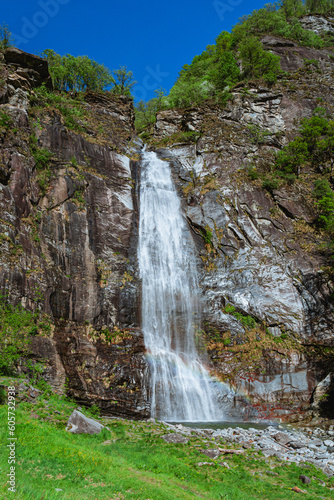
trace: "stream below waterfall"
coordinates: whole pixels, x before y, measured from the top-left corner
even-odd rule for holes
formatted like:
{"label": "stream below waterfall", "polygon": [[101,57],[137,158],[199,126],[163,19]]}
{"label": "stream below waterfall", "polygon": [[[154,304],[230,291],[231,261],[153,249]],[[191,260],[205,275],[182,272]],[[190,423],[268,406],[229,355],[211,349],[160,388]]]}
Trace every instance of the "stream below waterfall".
{"label": "stream below waterfall", "polygon": [[168,162],[160,160],[154,152],[143,151],[141,165],[139,234],[138,255],[139,269],[142,286],[142,325],[150,368],[150,384],[149,389],[152,417],[172,421],[199,421],[204,422],[221,421],[224,417],[217,401],[217,382],[211,379],[199,353],[196,340],[200,338],[200,310],[199,291],[195,252],[189,228],[182,214],[180,200],[175,189]]}

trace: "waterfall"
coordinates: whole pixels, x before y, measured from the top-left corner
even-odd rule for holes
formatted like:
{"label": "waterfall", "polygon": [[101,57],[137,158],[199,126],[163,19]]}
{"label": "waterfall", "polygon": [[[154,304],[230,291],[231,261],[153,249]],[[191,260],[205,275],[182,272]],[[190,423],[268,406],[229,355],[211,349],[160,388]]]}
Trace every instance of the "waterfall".
{"label": "waterfall", "polygon": [[150,366],[150,387],[152,416],[171,421],[207,421],[222,420],[215,397],[213,382],[201,361],[196,348],[195,336],[200,318],[198,301],[199,293],[195,254],[188,226],[182,215],[180,202],[172,180],[169,164],[161,160],[152,152],[144,152],[142,158],[140,194],[140,214],[138,255],[140,275],[142,282],[142,325]]}

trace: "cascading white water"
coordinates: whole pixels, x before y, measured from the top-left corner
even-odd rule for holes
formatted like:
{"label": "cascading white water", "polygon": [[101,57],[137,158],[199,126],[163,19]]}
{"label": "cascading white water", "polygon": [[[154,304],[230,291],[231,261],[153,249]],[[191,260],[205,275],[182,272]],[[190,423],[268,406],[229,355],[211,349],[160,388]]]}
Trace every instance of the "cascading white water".
{"label": "cascading white water", "polygon": [[195,258],[188,227],[181,213],[180,201],[174,187],[168,163],[161,160],[152,152],[144,152],[142,158],[140,197],[140,214],[138,254],[140,274],[142,282],[142,323],[146,347],[149,357],[151,372],[150,388],[152,416],[172,421],[213,421],[222,419],[215,397],[212,380],[202,363],[197,352],[195,342],[195,324],[199,321],[198,294],[198,287]]}

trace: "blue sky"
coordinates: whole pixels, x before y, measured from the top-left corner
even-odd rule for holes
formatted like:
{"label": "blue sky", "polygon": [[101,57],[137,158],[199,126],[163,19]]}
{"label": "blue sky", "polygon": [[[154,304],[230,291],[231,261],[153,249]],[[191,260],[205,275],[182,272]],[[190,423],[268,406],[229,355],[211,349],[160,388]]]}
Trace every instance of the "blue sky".
{"label": "blue sky", "polygon": [[201,53],[208,44],[212,44],[221,31],[230,30],[240,17],[262,7],[269,1],[223,0],[169,0],[168,2],[128,0],[16,0],[12,2],[2,2],[0,13],[0,24],[5,22],[16,36],[16,46],[28,52],[39,54],[46,48],[50,48],[61,54],[86,55],[113,70],[124,64],[133,72],[137,84],[134,88],[135,100],[147,100],[154,97],[154,88],[163,87],[168,92],[175,81],[182,66],[190,62],[194,56]]}

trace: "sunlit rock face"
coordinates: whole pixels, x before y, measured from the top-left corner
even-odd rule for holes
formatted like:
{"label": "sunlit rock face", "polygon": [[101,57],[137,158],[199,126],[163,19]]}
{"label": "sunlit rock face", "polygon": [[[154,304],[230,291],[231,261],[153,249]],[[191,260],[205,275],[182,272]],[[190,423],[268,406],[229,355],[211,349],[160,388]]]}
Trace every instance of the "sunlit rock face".
{"label": "sunlit rock face", "polygon": [[[129,98],[87,92],[79,106],[84,116],[80,132],[72,130],[55,105],[42,107],[32,88],[44,82],[50,90],[50,77],[45,60],[16,50],[6,51],[1,69],[3,81],[0,111],[10,118],[10,127],[1,129],[0,202],[1,249],[0,266],[1,295],[7,295],[12,303],[46,313],[52,326],[50,338],[35,336],[31,347],[34,359],[44,364],[44,376],[57,391],[63,391],[66,379],[68,392],[84,404],[97,404],[107,413],[142,418],[150,414],[142,383],[147,369],[144,344],[138,326],[138,292],[136,284],[136,234],[135,186],[137,165],[135,159],[140,143],[133,144],[133,102]],[[43,157],[47,151],[47,162],[41,167],[37,166],[33,148]],[[27,371],[23,362],[21,369]]]}
{"label": "sunlit rock face", "polygon": [[[314,387],[327,376],[315,357],[311,345],[333,345],[333,313],[330,297],[330,285],[322,270],[325,260],[318,250],[318,237],[312,227],[316,217],[312,203],[302,187],[288,186],[269,193],[247,176],[248,168],[272,161],[275,153],[296,134],[296,124],[302,117],[310,117],[321,96],[329,106],[333,105],[333,63],[328,50],[308,49],[274,37],[265,37],[262,45],[281,56],[282,68],[296,75],[293,85],[280,81],[273,89],[257,84],[248,88],[236,87],[225,108],[212,104],[180,110],[159,112],[154,133],[155,144],[174,136],[169,146],[157,150],[158,156],[168,161],[181,202],[181,210],[191,232],[197,255],[197,270],[202,299],[202,327],[205,331],[212,373],[232,386],[237,392],[234,403],[251,416],[300,418],[308,407]],[[55,106],[40,108],[32,89],[38,80],[50,86],[49,75],[40,59],[17,51],[2,58],[1,72],[0,109],[11,117],[11,127],[1,131],[0,194],[0,283],[2,295],[8,295],[11,302],[49,315],[53,331],[48,339],[36,335],[33,345],[33,359],[45,361],[45,375],[55,389],[61,391],[67,379],[69,393],[83,404],[99,404],[105,413],[142,418],[150,415],[150,398],[146,391],[148,367],[141,327],[141,290],[137,259],[139,212],[140,142],[134,140],[133,103],[127,98],[87,93],[79,107],[84,116],[78,130],[73,130]],[[38,170],[31,146],[31,135],[36,137],[36,147],[50,152],[47,170]],[[311,74],[302,70],[305,58],[318,60],[320,71]],[[258,334],[250,338],[248,325],[256,323]],[[283,349],[280,339],[286,336],[293,341]],[[193,140],[184,140],[184,132],[193,133]],[[258,137],[256,126],[268,132]]]}
{"label": "sunlit rock face", "polygon": [[[265,37],[262,44],[280,56],[283,69],[296,74],[296,85],[288,86],[279,82],[273,90],[262,86],[234,88],[232,100],[223,109],[212,104],[175,112],[173,120],[172,111],[160,111],[155,129],[155,142],[166,144],[173,122],[173,136],[168,147],[164,146],[158,152],[161,158],[169,159],[183,202],[183,207],[203,261],[201,279],[204,313],[204,329],[211,332],[209,350],[215,372],[223,379],[229,379],[236,390],[248,397],[259,407],[263,406],[265,416],[294,415],[295,419],[301,418],[299,412],[307,409],[314,388],[323,375],[309,349],[291,345],[286,353],[280,346],[280,337],[287,335],[295,338],[299,344],[333,345],[333,308],[330,297],[331,285],[322,268],[326,262],[318,247],[318,237],[312,228],[316,215],[312,201],[300,185],[285,186],[270,193],[262,189],[261,182],[252,182],[247,173],[249,168],[272,161],[276,152],[296,134],[296,123],[304,117],[309,118],[318,104],[319,95],[331,106],[334,102],[331,92],[333,64],[328,51],[295,47],[295,43],[272,37]],[[265,323],[268,332],[277,342],[277,350],[268,347],[263,338],[249,339],[247,324],[240,320],[240,316],[253,318],[258,326]],[[300,71],[306,57],[319,61],[320,71],[311,75],[306,71]],[[217,345],[213,332],[225,332],[226,346],[240,346],[239,352],[230,352],[227,347]],[[251,342],[254,356],[240,360],[241,347]],[[260,138],[256,136],[256,126],[267,132]],[[192,143],[184,133],[194,132]],[[295,401],[289,408],[289,400]]]}

